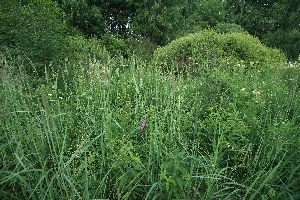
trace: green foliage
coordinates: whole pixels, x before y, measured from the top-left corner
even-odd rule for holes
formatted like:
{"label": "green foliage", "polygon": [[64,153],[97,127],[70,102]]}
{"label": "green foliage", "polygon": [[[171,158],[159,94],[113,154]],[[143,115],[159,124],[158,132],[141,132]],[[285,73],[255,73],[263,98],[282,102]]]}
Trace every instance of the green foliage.
{"label": "green foliage", "polygon": [[64,12],[65,14],[64,20],[66,21],[70,28],[75,28],[81,32],[83,34],[89,37],[96,37],[100,38],[106,31],[104,30],[107,28],[105,19],[104,18],[102,14],[103,9],[102,11],[101,7],[95,6],[92,4],[90,5],[88,1],[84,0],[78,0],[74,1],[58,1],[59,5]]}
{"label": "green foliage", "polygon": [[262,40],[265,44],[269,46],[274,47],[281,49],[285,52],[288,59],[293,61],[298,60],[298,59],[300,55],[300,30],[298,30],[294,29],[294,30],[285,31],[281,30],[275,31],[277,32],[267,34],[263,36]]}
{"label": "green foliage", "polygon": [[[59,8],[49,0],[43,2],[34,0],[21,2],[14,0],[10,1],[1,1],[1,6],[0,11],[2,20],[1,21],[1,26],[0,35],[1,43],[0,48],[1,52],[7,52],[13,61],[17,56],[26,57],[24,60],[28,72],[35,72],[39,74],[43,74],[43,69],[45,64],[63,56],[65,52],[65,48],[64,35],[66,30],[66,26],[62,21],[62,14]],[[29,59],[35,64],[35,69],[25,60]]]}
{"label": "green foliage", "polygon": [[157,3],[153,1],[144,2],[140,4],[136,12],[136,17],[132,19],[133,30],[135,34],[140,34],[148,38],[152,41],[159,45],[164,45],[177,38],[188,33],[192,33],[198,30],[202,30],[210,26],[214,26],[218,23],[223,21],[225,16],[222,2],[217,0],[209,1],[191,1],[183,0],[173,1],[167,0],[165,1],[161,1],[161,3]]}
{"label": "green foliage", "polygon": [[222,63],[232,62],[232,64],[236,64],[242,62],[246,64],[251,64],[258,63],[261,67],[266,64],[276,63],[285,61],[285,57],[279,50],[273,49],[263,46],[257,38],[255,38],[248,34],[242,33],[236,33],[218,34],[212,31],[205,31],[189,35],[173,41],[164,47],[158,49],[155,53],[155,59],[164,66],[173,70],[179,65],[180,69],[187,68],[197,71],[200,68],[205,68],[206,66],[215,67]]}
{"label": "green foliage", "polygon": [[[223,12],[217,12],[225,2],[217,1],[182,1],[142,1],[124,0],[113,1],[84,0],[76,1],[57,1],[68,8],[65,19],[56,4],[49,1],[26,0],[20,1],[1,1],[1,47],[4,53],[0,55],[0,194],[3,199],[179,199],[295,199],[299,198],[300,176],[300,135],[300,68],[299,63],[282,63],[286,60],[278,50],[265,47],[255,38],[245,33],[238,25],[221,24]],[[155,52],[154,62],[148,62],[157,43],[165,43],[181,35],[193,25],[197,30],[211,25],[222,34],[211,31],[204,31],[177,39]],[[24,57],[20,57],[27,47],[30,56],[42,54],[45,58],[32,62],[30,66],[38,72],[43,72],[43,76],[36,77],[26,72]],[[65,36],[66,25],[62,23],[63,19],[87,35],[101,35],[102,40],[93,37],[89,39],[72,32],[72,36]],[[128,15],[132,21],[141,16],[142,21],[134,23],[136,30],[146,31],[138,33],[128,32]],[[102,19],[111,19],[111,30],[102,35]],[[43,39],[55,47],[38,51],[44,43],[37,39]],[[176,73],[182,70],[198,74],[194,77]],[[145,37],[147,26],[155,28]],[[50,53],[56,49],[60,50],[56,57]],[[157,24],[142,24],[143,20]],[[112,20],[111,15],[117,16]]]}
{"label": "green foliage", "polygon": [[241,25],[244,29],[250,33],[250,34],[260,38],[267,46],[274,47],[278,48],[285,52],[289,60],[297,60],[299,55],[299,31],[300,27],[298,22],[299,14],[300,4],[294,1],[290,0],[286,1],[280,0],[270,1],[272,0],[262,1],[245,1],[226,0],[225,7],[227,15],[226,16],[226,22],[233,23]]}
{"label": "green foliage", "polygon": [[[298,12],[299,8],[299,4],[294,1],[290,0],[286,1],[281,0],[251,1],[244,1],[226,0],[225,4],[226,4],[225,8],[227,11],[227,21],[231,23],[235,23],[240,25],[251,34],[260,37],[265,34],[275,32],[280,29],[284,30],[295,29],[299,29],[299,24],[297,21]],[[276,15],[273,14],[276,13]]]}
{"label": "green foliage", "polygon": [[191,26],[188,28],[194,28],[192,27],[197,26],[201,25],[203,29],[213,27],[217,24],[225,21],[225,14],[224,3],[218,0],[204,1],[199,0],[197,1],[189,1],[189,3],[185,4],[185,8],[187,11],[187,18],[188,24]]}
{"label": "green foliage", "polygon": [[270,48],[263,45],[258,38],[254,38],[254,37],[248,34],[238,33],[232,33],[230,34],[225,34],[223,38],[221,39],[222,41],[223,46],[224,44],[223,50],[230,55],[231,55],[238,60],[242,60],[246,62],[246,63],[255,62],[259,62],[261,65],[268,64],[284,62],[286,61],[286,59],[282,52],[280,52],[280,50]]}
{"label": "green foliage", "polygon": [[181,13],[182,13],[181,1],[173,1],[167,0],[160,3],[156,3],[155,1],[151,1],[145,5],[141,4],[140,8],[137,11],[137,16],[133,20],[132,24],[134,32],[148,38],[152,41],[159,45],[164,45],[172,40],[177,37],[178,32],[183,28],[184,24],[184,18]]}
{"label": "green foliage", "polygon": [[225,14],[225,10],[223,9],[224,3],[218,0],[209,1],[169,0],[165,0],[158,2],[154,0],[135,1],[131,0],[105,1],[95,0],[82,0],[78,1],[57,1],[66,14],[66,19],[69,25],[78,29],[86,35],[101,38],[107,31],[115,37],[126,39],[131,38],[132,34],[141,36],[146,38],[158,45],[164,45],[178,37],[197,30],[201,30],[210,26],[214,26],[218,23],[224,21]]}
{"label": "green foliage", "polygon": [[[274,64],[259,70],[220,62],[219,68],[206,68],[206,73],[191,77],[163,73],[159,67],[148,64],[135,57],[128,60],[118,56],[111,58],[97,39],[89,40],[79,37],[72,37],[72,44],[79,49],[75,53],[69,52],[73,56],[63,62],[64,72],[57,71],[46,74],[44,84],[34,88],[31,87],[32,78],[22,72],[22,67],[15,66],[13,62],[1,57],[0,90],[0,123],[1,127],[0,158],[0,193],[3,198],[36,199],[78,199],[244,199],[271,198],[287,199],[291,197],[297,198],[300,181],[299,149],[300,143],[298,134],[299,130],[300,94],[299,64]],[[139,129],[145,117],[147,122],[144,129]],[[220,35],[208,31],[206,35]]]}
{"label": "green foliage", "polygon": [[157,46],[157,45],[149,40],[149,39],[138,36],[133,35],[125,40],[122,36],[116,37],[118,36],[111,34],[113,33],[107,33],[102,36],[102,37],[100,41],[108,52],[109,52],[112,57],[118,56],[122,56],[127,59],[133,56],[133,55],[144,60],[151,60],[154,52],[156,50]]}
{"label": "green foliage", "polygon": [[243,29],[240,25],[227,23],[218,23],[214,28],[214,30],[218,33],[224,34],[225,33],[247,33],[247,31]]}
{"label": "green foliage", "polygon": [[120,55],[125,56],[129,53],[129,49],[126,43],[126,40],[121,37],[119,38],[111,33],[107,33],[103,35],[101,41],[112,56]]}
{"label": "green foliage", "polygon": [[217,58],[223,54],[223,53],[219,47],[221,46],[219,42],[220,35],[219,35],[212,31],[204,31],[199,33],[189,35],[178,39],[173,41],[169,44],[164,47],[157,49],[154,55],[158,62],[164,65],[165,64],[168,66],[172,67],[177,64],[182,67],[186,66],[191,67],[194,65],[194,68],[205,64],[211,62],[215,62]]}
{"label": "green foliage", "polygon": [[129,54],[132,56],[133,55],[144,60],[150,60],[153,58],[153,54],[156,49],[157,49],[157,45],[149,40],[150,39],[144,38],[134,37],[132,38],[127,40],[126,42],[129,50]]}
{"label": "green foliage", "polygon": [[104,45],[102,40],[96,39],[97,38],[92,38],[88,39],[83,36],[69,36],[66,40],[68,45],[67,49],[69,50],[68,55],[67,53],[66,58],[70,60],[70,62],[84,62],[86,65],[91,59],[95,59],[100,60],[105,62],[109,57],[109,54]]}
{"label": "green foliage", "polygon": [[[106,49],[102,42],[98,39],[94,38],[88,39],[82,36],[70,36],[65,39],[67,45],[68,52],[63,59],[59,59],[46,69],[47,76],[44,77],[51,80],[56,78],[57,84],[57,88],[62,91],[68,91],[76,93],[76,81],[74,78],[78,72],[78,62],[87,70],[94,65],[94,61],[97,60],[101,61],[101,63],[105,63],[109,62],[110,57],[110,53]],[[39,77],[42,79],[39,81],[45,84],[45,81],[43,77]]]}

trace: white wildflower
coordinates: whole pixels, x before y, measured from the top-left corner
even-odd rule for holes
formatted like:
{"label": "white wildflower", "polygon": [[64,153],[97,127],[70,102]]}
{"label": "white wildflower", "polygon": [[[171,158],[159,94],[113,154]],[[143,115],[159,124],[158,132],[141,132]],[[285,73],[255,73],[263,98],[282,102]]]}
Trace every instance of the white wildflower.
{"label": "white wildflower", "polygon": [[261,91],[259,91],[256,89],[255,89],[251,92],[256,95],[262,94],[261,93]]}

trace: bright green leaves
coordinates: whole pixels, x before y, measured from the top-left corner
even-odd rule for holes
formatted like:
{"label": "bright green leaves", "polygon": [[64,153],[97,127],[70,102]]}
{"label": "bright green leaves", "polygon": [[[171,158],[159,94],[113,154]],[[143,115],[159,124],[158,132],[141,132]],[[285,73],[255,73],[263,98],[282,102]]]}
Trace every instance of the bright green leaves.
{"label": "bright green leaves", "polygon": [[167,193],[165,196],[170,198],[174,198],[175,197],[177,199],[188,198],[188,194],[184,192],[180,193],[177,191],[186,191],[190,190],[190,187],[192,183],[191,177],[191,173],[194,169],[187,160],[186,156],[184,152],[180,152],[176,150],[177,151],[171,152],[165,152],[166,154],[163,162],[161,165],[161,172],[159,175],[161,183]]}
{"label": "bright green leaves", "polygon": [[251,60],[253,62],[257,61],[261,64],[278,63],[283,62],[285,61],[285,57],[279,50],[266,47],[266,46],[262,45],[259,39],[255,38],[252,36],[248,34],[238,33],[230,33],[232,34],[227,34],[222,38],[222,42],[225,46],[225,51],[229,54],[231,54],[239,60],[245,60],[248,64]]}
{"label": "bright green leaves", "polygon": [[229,62],[229,60],[234,64],[241,62],[248,64],[251,62],[258,62],[261,67],[266,64],[284,62],[286,57],[278,50],[269,48],[262,45],[258,39],[248,34],[242,33],[238,33],[218,34],[212,31],[205,31],[194,34],[191,34],[173,41],[164,47],[157,49],[155,56],[160,65],[164,66],[168,69],[176,70],[176,65],[182,70],[189,70],[189,72],[197,73],[199,68],[212,67],[216,67]]}

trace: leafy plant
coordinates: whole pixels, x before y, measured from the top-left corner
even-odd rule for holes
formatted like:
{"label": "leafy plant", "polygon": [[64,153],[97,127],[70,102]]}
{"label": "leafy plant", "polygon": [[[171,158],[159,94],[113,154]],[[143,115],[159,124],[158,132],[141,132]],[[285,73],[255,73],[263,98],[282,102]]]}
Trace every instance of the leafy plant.
{"label": "leafy plant", "polygon": [[[37,79],[23,72],[22,62],[7,60],[5,56],[0,57],[0,129],[1,133],[0,152],[0,194],[2,198],[13,199],[138,199],[256,199],[260,197],[272,199],[280,198],[284,199],[299,198],[300,169],[299,158],[299,94],[299,63],[269,64],[239,62],[234,64],[230,62],[208,63],[203,61],[204,66],[201,72],[194,76],[166,71],[154,63],[149,63],[136,55],[127,60],[120,56],[111,57],[99,40],[80,37],[68,37],[71,51],[65,60],[52,63],[53,67],[63,71],[45,70],[45,76]],[[201,39],[214,47],[215,41],[208,38],[219,38],[224,36],[213,32],[201,33]],[[221,56],[224,52],[211,48],[211,52]],[[188,51],[191,54],[204,59],[201,55]],[[40,83],[33,88],[32,82]]]}
{"label": "leafy plant", "polygon": [[186,70],[190,72],[197,72],[199,69],[207,67],[216,67],[224,63],[230,63],[233,65],[243,62],[246,64],[257,63],[258,61],[260,67],[269,64],[281,62],[285,62],[285,57],[279,50],[273,49],[263,46],[257,38],[255,38],[248,34],[242,33],[238,33],[218,34],[212,31],[205,31],[194,34],[191,34],[185,37],[183,37],[172,42],[164,47],[158,49],[155,53],[155,58],[158,62],[161,65],[165,68],[171,70],[175,70],[178,65],[180,70]]}
{"label": "leafy plant", "polygon": [[296,61],[299,59],[300,53],[299,51],[300,47],[300,31],[296,29],[292,29],[292,30],[285,31],[279,30],[273,33],[271,33],[267,34],[262,37],[262,40],[266,45],[280,49],[285,52],[286,55],[288,59],[292,61]]}
{"label": "leafy plant", "polygon": [[1,42],[0,48],[2,52],[8,52],[7,55],[13,62],[19,55],[23,60],[27,72],[34,74],[42,75],[44,72],[44,65],[64,56],[65,54],[65,45],[64,37],[67,27],[62,21],[63,15],[57,5],[50,0],[47,0],[42,2],[33,0],[20,2],[15,0],[10,1],[5,1],[1,2],[1,28],[0,32]]}
{"label": "leafy plant", "polygon": [[214,30],[218,33],[224,34],[225,33],[247,33],[247,31],[241,27],[241,26],[237,24],[223,23],[218,23],[215,27],[214,25]]}

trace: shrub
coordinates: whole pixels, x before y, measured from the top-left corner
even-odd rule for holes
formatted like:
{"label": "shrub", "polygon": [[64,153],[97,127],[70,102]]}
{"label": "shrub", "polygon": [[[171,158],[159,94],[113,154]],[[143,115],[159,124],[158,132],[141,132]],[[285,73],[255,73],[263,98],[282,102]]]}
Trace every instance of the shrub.
{"label": "shrub", "polygon": [[[66,24],[62,22],[63,16],[56,3],[53,3],[51,0],[39,1],[34,0],[21,2],[19,1],[14,0],[10,1],[4,1],[0,3],[1,22],[0,23],[0,36],[1,40],[0,45],[0,51],[5,52],[9,52],[10,55],[6,55],[13,61],[19,56],[25,57],[24,64],[26,68],[26,72],[42,75],[44,71],[45,64],[49,64],[55,59],[63,57],[65,50],[64,35],[67,30]],[[32,62],[27,62],[29,58]],[[34,68],[32,64],[34,64]]]}
{"label": "shrub", "polygon": [[205,31],[194,34],[190,34],[186,36],[173,41],[169,44],[164,47],[157,49],[154,54],[154,58],[158,61],[160,65],[164,66],[167,70],[174,70],[175,66],[179,67],[176,69],[183,70],[187,66],[190,68],[195,69],[195,66],[203,65],[206,63],[210,62],[223,55],[223,53],[220,48],[221,44],[220,43],[220,35],[212,31]]}
{"label": "shrub", "polygon": [[157,49],[155,53],[155,58],[158,62],[158,64],[169,70],[173,70],[177,69],[185,71],[188,70],[194,72],[199,70],[199,67],[203,68],[208,66],[211,67],[218,66],[223,63],[232,62],[233,65],[242,61],[246,64],[259,63],[259,66],[275,63],[286,60],[284,54],[276,49],[269,48],[261,44],[260,40],[248,34],[244,33],[235,33],[219,34],[212,31],[202,31],[202,32],[191,34],[173,41],[164,47]]}
{"label": "shrub", "polygon": [[146,60],[151,60],[153,56],[153,54],[157,46],[154,42],[151,42],[149,38],[148,38],[136,36],[129,39],[127,39],[127,44],[130,56],[134,56],[133,55],[141,59]]}
{"label": "shrub", "polygon": [[118,36],[115,36],[110,33],[107,33],[103,35],[101,39],[102,44],[104,45],[107,50],[112,56],[121,55],[126,57],[128,49],[127,50],[126,40],[121,37],[119,39]]}
{"label": "shrub", "polygon": [[300,30],[293,29],[295,30],[284,31],[286,30],[279,30],[273,33],[270,33],[263,36],[262,40],[265,44],[269,46],[274,47],[281,49],[285,52],[288,59],[294,61],[298,59],[300,54]]}
{"label": "shrub", "polygon": [[226,23],[221,23],[217,24],[214,28],[214,30],[218,33],[248,33],[247,31],[243,29],[240,25],[236,24]]}
{"label": "shrub", "polygon": [[157,47],[157,45],[148,38],[133,34],[128,37],[120,36],[112,35],[114,34],[108,32],[101,37],[101,42],[105,48],[110,54],[112,57],[121,56],[127,59],[133,56],[137,57],[140,59],[147,60],[151,60],[154,52]]}
{"label": "shrub", "polygon": [[240,33],[229,33],[222,36],[223,43],[222,41],[223,46],[222,49],[227,53],[237,59],[246,61],[247,63],[254,62],[258,62],[263,65],[266,64],[278,63],[286,60],[284,54],[277,49],[267,47],[262,44],[258,38],[254,38],[254,37],[248,34]]}
{"label": "shrub", "polygon": [[70,36],[66,38],[66,42],[68,45],[67,50],[68,48],[69,53],[65,56],[72,61],[79,62],[79,61],[84,62],[89,62],[91,58],[96,59],[101,61],[106,60],[109,56],[109,52],[107,51],[105,46],[102,41],[96,38],[92,38],[88,39],[82,36]]}

